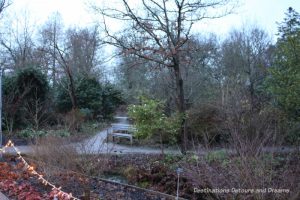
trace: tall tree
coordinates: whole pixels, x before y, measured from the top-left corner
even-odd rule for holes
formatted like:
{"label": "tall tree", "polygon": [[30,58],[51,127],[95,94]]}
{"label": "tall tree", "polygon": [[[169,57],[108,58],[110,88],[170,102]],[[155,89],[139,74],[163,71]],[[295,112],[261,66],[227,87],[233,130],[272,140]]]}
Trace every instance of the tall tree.
{"label": "tall tree", "polygon": [[99,75],[97,71],[97,66],[98,68],[100,63],[99,59],[100,41],[98,37],[98,29],[99,28],[95,27],[91,29],[88,28],[80,29],[71,28],[66,31],[66,36],[65,36],[68,49],[70,64],[74,73],[81,75],[85,75],[90,77]]}
{"label": "tall tree", "polygon": [[63,22],[60,13],[56,12],[56,13],[51,14],[48,20],[43,26],[40,31],[40,42],[38,50],[39,54],[40,62],[41,67],[51,76],[50,79],[54,88],[57,84],[60,68],[58,61],[57,63],[58,56],[59,58],[55,45],[61,43],[63,39]]}
{"label": "tall tree", "polygon": [[147,65],[147,62],[141,62],[141,60],[131,55],[124,55],[120,63],[116,69],[115,70],[116,77],[119,77],[116,79],[116,83],[120,89],[124,91],[125,98],[126,102],[130,104],[133,103],[137,103],[136,101],[138,100],[135,98],[141,95],[149,95],[149,90],[152,82],[153,83],[154,82],[149,74],[149,69],[143,66]]}
{"label": "tall tree", "polygon": [[[184,48],[183,47],[190,39],[192,27],[195,23],[208,18],[217,18],[228,14],[232,7],[230,0],[174,0],[170,1],[166,0],[142,0],[140,5],[136,5],[136,2],[121,0],[123,9],[113,8],[103,8],[95,7],[95,10],[99,12],[103,15],[104,23],[104,27],[107,38],[106,42],[120,48],[124,54],[131,54],[139,58],[152,62],[154,67],[158,67],[167,68],[174,78],[174,82],[177,110],[182,116],[180,132],[181,138],[182,150],[186,151],[188,147],[188,140],[186,128],[186,121],[185,117],[186,111],[186,103],[184,87],[184,81],[182,75],[182,67],[188,62],[183,55]],[[129,22],[127,27],[120,32],[115,34],[109,30],[106,21],[107,17],[122,21]]]}
{"label": "tall tree", "polygon": [[33,55],[34,53],[34,42],[33,38],[34,30],[30,20],[29,13],[25,10],[13,18],[9,18],[6,22],[7,24],[5,29],[6,33],[2,35],[0,42],[2,49],[1,49],[3,54],[6,58],[6,62],[5,65],[14,70],[30,66],[31,65],[36,65],[35,60]]}
{"label": "tall tree", "polygon": [[231,32],[228,38],[223,42],[222,47],[221,63],[222,83],[222,99],[223,105],[227,103],[231,97],[235,98],[235,96],[243,96],[250,106],[252,111],[254,109],[259,109],[259,106],[262,101],[264,96],[262,93],[263,82],[267,74],[268,57],[267,53],[271,42],[266,32],[256,27],[251,27],[249,28],[245,27],[240,31],[236,30]]}
{"label": "tall tree", "polygon": [[[0,147],[2,147],[2,70],[3,70],[2,66],[1,66],[0,71],[1,69],[0,76]],[[7,8],[10,4],[10,0],[1,0],[0,5],[0,14],[2,14],[5,8]],[[2,154],[0,154],[0,158],[2,158]],[[1,61],[1,65],[2,65],[3,62],[4,61]]]}
{"label": "tall tree", "polygon": [[267,99],[263,91],[263,83],[266,76],[268,60],[267,59],[267,54],[270,44],[270,40],[267,34],[262,30],[255,27],[252,27],[232,32],[222,45],[221,68],[222,111],[222,123],[230,135],[233,146],[240,155],[259,155],[263,146],[267,144],[272,139],[274,126],[275,117],[271,117],[273,113],[266,109]]}
{"label": "tall tree", "polygon": [[300,15],[293,8],[289,8],[287,12],[283,22],[279,24],[279,37],[275,47],[275,52],[274,65],[270,68],[270,72],[271,72],[268,86],[271,93],[274,97],[276,101],[278,106],[284,110],[287,115],[291,118],[300,120]]}
{"label": "tall tree", "polygon": [[[73,109],[78,108],[78,103],[76,95],[76,88],[75,79],[84,76],[98,78],[97,69],[95,69],[99,66],[98,57],[98,52],[100,45],[97,35],[97,28],[95,27],[92,31],[89,29],[68,29],[65,33],[63,38],[65,42],[52,41],[55,49],[55,51],[49,50],[53,53],[55,52],[57,56],[55,57],[59,65],[62,70],[62,76],[66,78],[67,84],[65,88],[68,92],[71,100]],[[63,81],[61,85],[63,87]]]}
{"label": "tall tree", "polygon": [[65,89],[67,90],[71,100],[72,104],[72,109],[74,109],[74,110],[78,108],[77,98],[76,94],[75,77],[74,73],[72,69],[68,53],[67,52],[68,46],[67,48],[64,44],[64,47],[60,47],[59,44],[55,43],[55,48],[58,54],[58,58],[57,59],[59,63],[62,68],[66,78],[68,81]]}

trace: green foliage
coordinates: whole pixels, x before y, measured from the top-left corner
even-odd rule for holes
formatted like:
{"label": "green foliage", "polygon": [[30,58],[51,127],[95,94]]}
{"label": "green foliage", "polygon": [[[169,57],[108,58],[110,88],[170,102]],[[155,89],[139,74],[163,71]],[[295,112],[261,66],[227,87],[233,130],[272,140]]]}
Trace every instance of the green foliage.
{"label": "green foliage", "polygon": [[124,102],[122,96],[121,92],[114,87],[114,86],[110,84],[106,84],[102,86],[102,107],[101,112],[104,117],[105,118],[109,118],[113,116],[111,116],[118,107],[120,105]]}
{"label": "green foliage", "polygon": [[30,128],[26,128],[18,132],[18,135],[22,137],[23,138],[29,138],[33,139],[34,138],[41,137],[49,135],[57,136],[62,137],[66,137],[70,136],[70,132],[69,131],[65,129],[51,130],[35,130]]}
{"label": "green foliage", "polygon": [[2,85],[3,89],[3,93],[4,97],[7,97],[7,95],[11,95],[12,93],[15,94],[16,92],[16,76],[8,76],[4,75],[3,78],[2,82],[3,86]]}
{"label": "green foliage", "polygon": [[18,132],[17,131],[17,135],[22,138],[33,139],[39,137],[41,137],[49,135],[57,136],[62,137],[66,137],[70,136],[70,132],[69,131],[65,129],[51,130],[35,130],[31,128],[27,128],[22,130]]}
{"label": "green foliage", "polygon": [[199,156],[195,154],[193,154],[189,157],[188,157],[187,161],[190,163],[195,163],[199,162]]}
{"label": "green foliage", "polygon": [[288,144],[296,145],[299,146],[300,144],[300,121],[296,122],[298,121],[289,121],[284,124],[286,129],[288,130],[288,133],[285,139]]}
{"label": "green foliage", "polygon": [[[49,136],[49,135],[57,137],[68,137],[72,135],[72,131],[71,133],[66,127],[63,128],[57,129],[47,129],[35,130],[32,128],[28,128],[18,131],[17,134],[18,137],[26,139],[33,139],[38,137]],[[106,124],[104,123],[90,122],[85,122],[87,123],[83,123],[81,127],[80,134],[88,135],[92,135],[98,131],[98,130],[103,128],[106,127]]]}
{"label": "green foliage", "polygon": [[47,132],[42,130],[38,130],[37,132],[36,130],[29,128],[25,128],[27,129],[24,129],[18,132],[18,136],[22,138],[26,138],[31,139],[38,137],[44,136],[47,135]]}
{"label": "green foliage", "polygon": [[[47,100],[47,96],[49,92],[49,88],[47,78],[39,69],[32,67],[27,67],[29,68],[24,68],[17,71],[13,74],[9,74],[4,76],[3,83],[3,101],[4,115],[7,129],[9,127],[11,132],[13,128],[13,124],[18,124],[18,126],[22,125],[27,127],[30,116],[30,110],[31,112],[35,111],[39,113],[44,111],[42,110],[45,109],[39,106],[37,109],[37,102],[41,105]],[[10,125],[7,123],[10,122]]]}
{"label": "green foliage", "polygon": [[[105,118],[108,118],[122,102],[122,94],[111,85],[107,84],[102,86],[95,78],[83,77],[79,78],[75,79],[75,94],[77,98],[78,107],[84,115],[88,118],[92,116],[94,118],[100,115]],[[69,112],[72,108],[72,103],[68,92],[65,85],[67,84],[63,81],[61,85],[58,87],[58,91],[56,100],[57,104],[57,107],[60,112]]]}
{"label": "green foliage", "polygon": [[137,183],[138,187],[145,188],[149,188],[149,187],[151,184],[149,180],[143,180],[145,181],[141,181]]}
{"label": "green foliage", "polygon": [[176,136],[180,127],[180,117],[176,116],[167,117],[163,112],[164,108],[163,103],[155,100],[149,99],[142,97],[140,105],[133,105],[129,106],[129,110],[128,115],[134,120],[137,130],[135,135],[139,138],[148,139],[152,137],[157,134],[162,135],[167,138],[170,143],[176,142]]}
{"label": "green foliage", "polygon": [[41,71],[36,68],[30,67],[17,71],[16,76],[16,88],[18,93],[21,94],[25,91],[29,89],[30,89],[30,92],[26,95],[28,100],[29,98],[34,99],[37,94],[39,99],[45,99],[46,96],[49,89],[47,78]]}
{"label": "green foliage", "polygon": [[228,156],[226,152],[227,151],[221,150],[217,150],[219,151],[214,151],[210,152],[205,155],[205,159],[208,163],[217,162],[222,162],[226,161],[227,158],[228,160]]}
{"label": "green foliage", "polygon": [[101,109],[101,91],[102,89],[100,83],[94,78],[82,78],[84,79],[80,79],[78,85],[77,83],[76,91],[77,101],[79,108],[87,108],[91,110],[95,113],[99,113]]}
{"label": "green foliage", "polygon": [[285,161],[285,158],[281,155],[279,154],[275,156],[273,153],[264,153],[266,154],[262,155],[262,160],[266,166],[279,166],[280,164],[281,163]]}
{"label": "green foliage", "polygon": [[72,134],[66,129],[59,129],[57,130],[49,130],[47,131],[47,135],[50,135],[62,137],[68,137]]}
{"label": "green foliage", "polygon": [[279,29],[279,38],[276,45],[274,66],[270,67],[270,76],[267,82],[267,86],[268,90],[274,98],[277,106],[283,110],[287,115],[290,119],[294,119],[299,120],[300,112],[300,15],[296,11],[291,8],[289,8],[283,23],[280,24]]}
{"label": "green foliage", "polygon": [[[83,78],[79,78],[75,79],[75,94],[77,98],[78,107],[81,108],[90,110],[95,114],[99,113],[101,109],[101,87],[100,83],[94,78],[84,77]],[[66,88],[66,81],[62,81],[61,85],[58,87],[57,100],[57,107],[60,112],[66,112],[71,110],[72,108],[72,103],[67,89]]]}
{"label": "green foliage", "polygon": [[135,182],[137,173],[135,172],[137,172],[137,168],[131,165],[127,166],[123,171],[123,175],[125,176],[129,183],[133,183]]}
{"label": "green foliage", "polygon": [[175,171],[178,167],[178,163],[183,159],[185,158],[181,155],[166,154],[163,158],[162,163],[163,164],[169,168],[170,169]]}
{"label": "green foliage", "polygon": [[289,8],[285,19],[279,26],[279,38],[277,42],[275,50],[274,65],[269,69],[270,75],[266,82],[267,89],[273,98],[275,106],[284,112],[285,121],[283,124],[287,133],[286,141],[291,144],[300,144],[300,138],[299,132],[300,122],[300,15],[293,8]]}
{"label": "green foliage", "polygon": [[81,132],[86,135],[93,135],[99,131],[100,130],[106,127],[108,125],[105,123],[90,122],[86,122],[82,124]]}
{"label": "green foliage", "polygon": [[81,108],[79,111],[82,115],[84,119],[92,119],[93,117],[93,111],[91,109],[87,108]]}
{"label": "green foliage", "polygon": [[36,68],[30,67],[19,70],[15,74],[11,75],[4,76],[3,81],[3,94],[6,95],[10,95],[12,99],[13,98],[17,99],[22,98],[22,100],[28,100],[36,97],[36,95],[37,95],[39,99],[45,99],[46,96],[49,90],[48,81],[47,83],[47,78],[41,71]]}

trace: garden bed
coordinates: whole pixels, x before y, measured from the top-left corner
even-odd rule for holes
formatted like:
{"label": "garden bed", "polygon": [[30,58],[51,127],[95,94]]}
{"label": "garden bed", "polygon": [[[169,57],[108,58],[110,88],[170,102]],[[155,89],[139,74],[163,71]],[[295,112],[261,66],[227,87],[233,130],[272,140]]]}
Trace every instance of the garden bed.
{"label": "garden bed", "polygon": [[[109,200],[118,199],[146,200],[173,199],[167,195],[157,193],[122,184],[119,184],[112,181],[106,181],[96,178],[87,177],[76,173],[61,171],[63,172],[58,172],[51,177],[51,182],[57,184],[57,186],[62,186],[63,191],[68,193],[72,192],[73,196],[83,199],[87,198],[92,200],[105,199]],[[0,164],[1,175],[0,178],[0,191],[2,192],[12,200],[16,199],[21,200],[42,200],[53,199],[54,193],[49,186],[45,186],[39,181],[37,177],[24,170],[24,164],[13,156],[5,156]],[[36,164],[32,163],[29,165],[31,165],[38,169]]]}
{"label": "garden bed", "polygon": [[[255,171],[250,171],[252,186],[258,189],[263,185],[267,188],[289,189],[289,193],[277,193],[272,192],[267,194],[231,194],[221,193],[217,195],[210,193],[195,192],[194,189],[223,189],[240,188],[245,188],[249,180],[245,174],[241,158],[234,155],[228,155],[223,152],[215,152],[206,154],[202,157],[195,155],[167,155],[163,156],[159,155],[132,154],[122,155],[99,155],[95,156],[89,155],[82,156],[75,159],[89,159],[89,163],[94,167],[85,172],[61,168],[58,166],[50,166],[56,163],[43,163],[39,161],[35,161],[30,157],[25,158],[28,160],[49,180],[58,186],[62,186],[62,190],[75,196],[82,199],[88,196],[91,200],[104,199],[130,199],[134,200],[171,199],[173,198],[163,193],[176,196],[177,188],[177,177],[176,170],[179,166],[184,170],[180,177],[179,196],[186,199],[196,200],[201,199],[236,198],[240,199],[261,197],[263,199],[285,199],[295,197],[298,191],[297,184],[300,182],[299,153],[279,154],[267,154],[260,160],[246,159],[250,168]],[[50,199],[54,196],[50,188],[40,183],[36,177],[32,177],[29,173],[24,172],[19,160],[12,156],[7,156],[1,164],[0,190],[12,199],[22,199],[26,200],[23,193],[37,196],[36,199]],[[242,174],[238,174],[235,170],[241,169]],[[257,172],[262,173],[261,177],[255,173]],[[261,163],[265,163],[263,169]],[[269,182],[266,178],[271,178]]]}

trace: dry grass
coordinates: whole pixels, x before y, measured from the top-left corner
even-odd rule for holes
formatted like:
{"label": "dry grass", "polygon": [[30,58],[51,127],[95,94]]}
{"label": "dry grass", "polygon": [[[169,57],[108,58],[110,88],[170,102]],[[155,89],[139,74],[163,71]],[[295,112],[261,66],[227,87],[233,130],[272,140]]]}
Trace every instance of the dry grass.
{"label": "dry grass", "polygon": [[193,162],[185,165],[188,175],[193,181],[198,188],[223,189],[227,189],[231,190],[232,188],[241,189],[265,189],[268,191],[269,188],[278,189],[289,189],[290,193],[278,192],[265,192],[267,193],[260,192],[248,193],[244,194],[240,192],[234,193],[233,192],[225,193],[213,193],[207,194],[208,199],[259,199],[298,199],[299,197],[297,192],[300,190],[299,181],[300,183],[300,155],[298,151],[290,154],[285,154],[263,153],[258,156],[252,156],[244,157],[236,155],[211,153],[214,156],[202,155],[199,154]]}
{"label": "dry grass", "polygon": [[52,136],[46,136],[46,137],[39,139],[33,147],[34,151],[33,156],[34,159],[45,164],[42,169],[47,176],[51,176],[57,174],[57,168],[64,169],[71,171],[80,173],[89,176],[96,176],[100,175],[107,166],[110,159],[110,155],[111,149],[108,149],[105,144],[98,144],[96,138],[87,142],[76,143],[71,144],[69,140],[65,138],[58,137]]}

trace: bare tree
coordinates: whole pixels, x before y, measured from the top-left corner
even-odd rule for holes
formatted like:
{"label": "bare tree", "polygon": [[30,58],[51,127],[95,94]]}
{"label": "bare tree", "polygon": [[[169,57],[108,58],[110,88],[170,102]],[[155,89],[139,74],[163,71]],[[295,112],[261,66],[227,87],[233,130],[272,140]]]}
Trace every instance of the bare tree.
{"label": "bare tree", "polygon": [[[259,107],[259,103],[261,103],[263,95],[260,93],[259,89],[261,86],[263,81],[266,76],[268,63],[268,50],[271,44],[270,39],[266,33],[262,30],[258,28],[254,27],[249,28],[245,27],[240,31],[234,30],[236,31],[231,32],[230,36],[226,39],[222,45],[222,52],[221,59],[223,82],[223,91],[226,87],[231,89],[230,91],[238,90],[248,97],[249,97],[249,102],[252,110]],[[225,103],[230,97],[230,92],[226,91],[224,94]]]}
{"label": "bare tree", "polygon": [[56,87],[59,76],[59,64],[57,61],[58,57],[57,50],[55,46],[55,44],[61,43],[61,42],[63,38],[63,22],[60,13],[56,12],[51,15],[48,20],[43,26],[41,29],[40,34],[40,42],[39,47],[37,51],[41,60],[39,62],[42,67],[47,73],[47,74],[51,74],[51,81],[53,86]]}
{"label": "bare tree", "polygon": [[98,37],[98,27],[93,27],[95,28],[91,29],[86,28],[82,29],[71,28],[66,31],[66,41],[68,48],[69,60],[71,64],[73,71],[77,74],[91,76],[95,76],[97,71],[96,68],[100,62],[98,59],[98,52],[100,48],[100,41]]}
{"label": "bare tree", "polygon": [[0,43],[2,47],[2,53],[6,61],[5,65],[13,70],[18,69],[32,65],[36,64],[33,56],[34,48],[35,44],[33,38],[34,30],[32,26],[28,12],[25,9],[20,15],[14,18],[11,18],[6,21],[7,25],[5,29],[5,34],[3,34],[1,38]]}
{"label": "bare tree", "polygon": [[99,41],[97,37],[97,30],[96,28],[92,31],[85,29],[80,29],[78,30],[74,29],[70,29],[66,32],[65,37],[65,41],[63,44],[59,44],[56,42],[54,42],[55,51],[53,51],[57,53],[57,60],[63,71],[68,81],[67,90],[71,99],[73,109],[77,109],[77,101],[75,83],[75,78],[86,76],[95,76],[95,69],[97,65],[97,50],[99,47]]}
{"label": "bare tree", "polygon": [[68,58],[68,54],[66,50],[59,47],[57,43],[55,45],[56,50],[58,53],[58,61],[62,67],[68,81],[67,88],[66,88],[69,94],[72,104],[72,108],[73,110],[77,109],[77,101],[75,85],[74,78],[74,74],[71,68],[70,61]]}
{"label": "bare tree", "polygon": [[276,137],[276,123],[277,119],[272,110],[267,108],[269,103],[265,93],[262,89],[266,75],[268,60],[268,51],[270,44],[270,40],[267,34],[263,31],[255,27],[249,27],[251,29],[245,28],[240,31],[233,31],[223,43],[222,48],[221,64],[223,69],[223,76],[221,90],[223,91],[222,112],[226,115],[224,121],[226,128],[230,132],[233,145],[240,155],[251,154],[258,155],[261,151],[263,147]]}
{"label": "bare tree", "polygon": [[39,130],[39,129],[42,125],[46,124],[49,118],[49,109],[46,109],[50,107],[49,106],[48,102],[40,98],[37,91],[37,87],[33,88],[33,97],[31,100],[27,101],[24,102],[24,109],[26,116],[26,117],[25,121],[33,125],[34,130]]}
{"label": "bare tree", "polygon": [[[190,39],[192,27],[195,23],[205,19],[219,18],[230,13],[234,5],[231,0],[210,0],[206,1],[200,0],[142,0],[141,5],[137,7],[136,2],[121,0],[123,9],[113,8],[105,8],[93,7],[96,11],[102,14],[104,23],[104,28],[107,38],[107,43],[115,46],[121,49],[123,54],[132,54],[137,57],[153,63],[155,67],[163,67],[168,69],[174,78],[174,82],[177,110],[182,116],[181,127],[180,131],[182,147],[183,152],[187,150],[188,144],[187,132],[185,126],[186,122],[185,117],[186,107],[184,86],[185,84],[182,75],[182,67],[189,62],[182,55],[184,50],[184,46]],[[122,21],[128,22],[128,27],[123,29],[121,33],[114,34],[108,29],[107,18],[111,18]]]}

